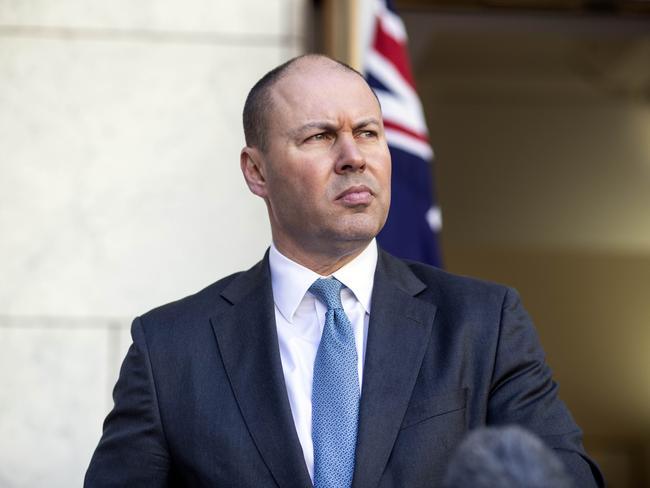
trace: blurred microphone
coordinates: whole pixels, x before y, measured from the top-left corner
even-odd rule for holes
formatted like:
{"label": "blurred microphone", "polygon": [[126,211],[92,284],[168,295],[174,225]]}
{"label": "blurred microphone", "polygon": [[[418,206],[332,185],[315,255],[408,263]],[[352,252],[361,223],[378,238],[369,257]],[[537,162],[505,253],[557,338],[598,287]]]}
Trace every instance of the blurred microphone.
{"label": "blurred microphone", "polygon": [[574,488],[573,483],[567,474],[562,461],[537,436],[517,426],[507,426],[499,428],[481,428],[471,432],[459,446],[448,467],[444,485],[445,488]]}

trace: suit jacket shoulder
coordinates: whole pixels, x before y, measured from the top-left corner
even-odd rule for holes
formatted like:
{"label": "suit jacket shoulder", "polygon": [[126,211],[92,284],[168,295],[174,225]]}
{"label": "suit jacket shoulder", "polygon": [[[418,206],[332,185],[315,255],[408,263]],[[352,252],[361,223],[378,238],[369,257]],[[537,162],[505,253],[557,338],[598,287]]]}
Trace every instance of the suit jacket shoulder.
{"label": "suit jacket shoulder", "polygon": [[190,328],[195,324],[205,324],[211,318],[241,299],[252,293],[264,294],[270,292],[268,261],[266,257],[247,270],[234,273],[218,280],[201,290],[183,298],[157,307],[141,315],[139,319],[147,335],[182,328],[186,334],[191,334]]}
{"label": "suit jacket shoulder", "polygon": [[387,261],[387,266],[398,268],[403,265],[416,277],[426,285],[427,290],[424,296],[431,297],[449,304],[468,304],[486,302],[501,302],[507,293],[512,292],[516,293],[512,288],[505,285],[472,277],[458,275],[417,261],[403,260],[391,256],[386,253],[381,257]]}

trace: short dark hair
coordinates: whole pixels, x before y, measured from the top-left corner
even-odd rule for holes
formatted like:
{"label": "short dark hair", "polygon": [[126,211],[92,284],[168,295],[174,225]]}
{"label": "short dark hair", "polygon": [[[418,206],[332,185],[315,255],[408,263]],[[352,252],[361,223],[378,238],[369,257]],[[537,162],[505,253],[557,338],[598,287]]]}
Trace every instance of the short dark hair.
{"label": "short dark hair", "polygon": [[570,488],[574,486],[566,471],[562,461],[538,437],[522,428],[514,425],[498,428],[480,428],[470,433],[460,445],[449,465],[444,484],[444,488],[525,488]]}
{"label": "short dark hair", "polygon": [[350,66],[342,62],[321,54],[304,54],[291,59],[271,70],[256,82],[247,95],[243,111],[243,126],[246,145],[250,147],[258,147],[262,150],[266,150],[268,142],[266,137],[268,125],[267,120],[267,115],[271,108],[272,103],[271,90],[278,81],[287,74],[290,67],[296,62],[306,58],[319,58],[331,61],[337,66],[345,70],[356,74],[366,81],[362,74]]}

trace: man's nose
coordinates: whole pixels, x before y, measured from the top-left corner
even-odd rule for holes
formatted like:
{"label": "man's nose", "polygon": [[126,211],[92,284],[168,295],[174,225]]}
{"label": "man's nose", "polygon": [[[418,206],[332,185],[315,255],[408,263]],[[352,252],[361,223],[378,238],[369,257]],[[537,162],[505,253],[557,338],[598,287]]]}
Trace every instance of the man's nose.
{"label": "man's nose", "polygon": [[337,142],[338,148],[338,157],[335,170],[339,173],[362,171],[365,169],[366,164],[365,157],[358,146],[354,136],[346,136],[339,138]]}

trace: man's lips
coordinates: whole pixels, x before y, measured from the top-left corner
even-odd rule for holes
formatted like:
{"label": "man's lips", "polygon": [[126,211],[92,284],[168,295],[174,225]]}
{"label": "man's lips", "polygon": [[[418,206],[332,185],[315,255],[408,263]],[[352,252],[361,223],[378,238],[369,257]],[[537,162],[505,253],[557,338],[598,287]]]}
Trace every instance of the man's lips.
{"label": "man's lips", "polygon": [[359,185],[348,188],[337,196],[335,200],[347,205],[366,205],[370,203],[374,197],[372,190],[368,187],[364,185]]}

